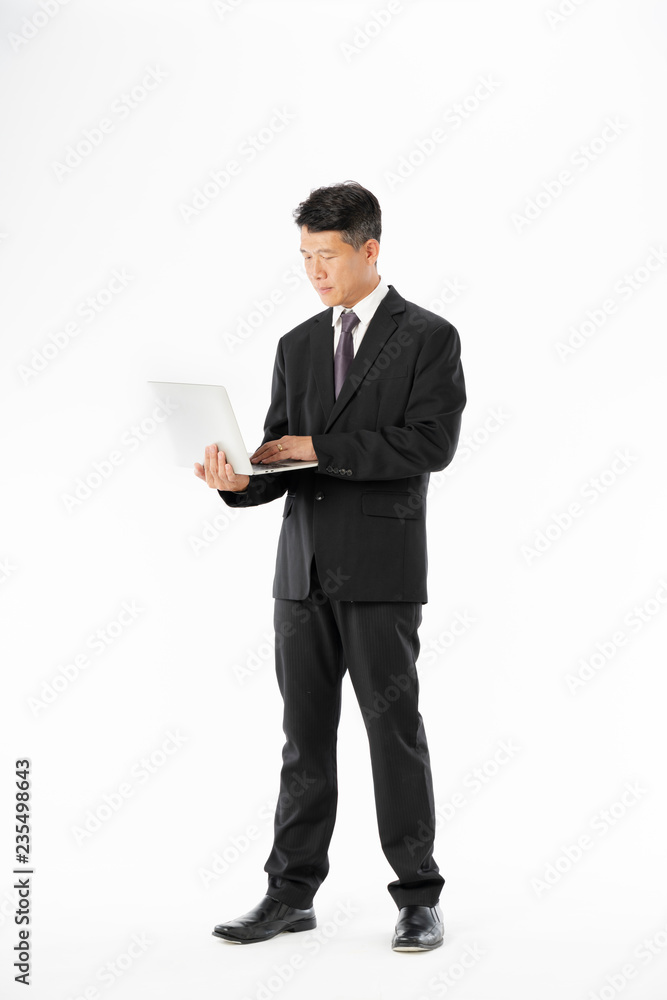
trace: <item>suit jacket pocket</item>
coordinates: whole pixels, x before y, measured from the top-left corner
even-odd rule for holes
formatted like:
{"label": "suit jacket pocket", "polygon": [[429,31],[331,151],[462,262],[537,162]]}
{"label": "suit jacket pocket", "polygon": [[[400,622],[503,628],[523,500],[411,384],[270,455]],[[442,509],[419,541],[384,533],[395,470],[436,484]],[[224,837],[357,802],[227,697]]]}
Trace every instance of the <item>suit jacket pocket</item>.
{"label": "suit jacket pocket", "polygon": [[363,492],[361,498],[362,512],[368,515],[410,519],[421,518],[424,514],[424,500],[420,494],[407,492],[377,492]]}

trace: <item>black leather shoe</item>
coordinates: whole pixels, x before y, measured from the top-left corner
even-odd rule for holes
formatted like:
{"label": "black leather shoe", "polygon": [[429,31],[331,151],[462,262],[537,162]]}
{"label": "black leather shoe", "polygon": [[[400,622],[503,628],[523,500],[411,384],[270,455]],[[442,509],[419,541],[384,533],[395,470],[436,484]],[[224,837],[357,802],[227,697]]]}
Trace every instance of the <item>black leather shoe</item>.
{"label": "black leather shoe", "polygon": [[214,929],[213,934],[228,941],[241,944],[267,940],[285,931],[295,932],[309,930],[316,927],[315,908],[301,909],[291,907],[266,894],[258,905],[245,914],[234,920],[218,925]]}
{"label": "black leather shoe", "polygon": [[444,930],[442,914],[438,905],[431,907],[420,905],[408,905],[401,908],[392,941],[392,949],[396,951],[415,951],[432,950],[442,945],[443,941]]}

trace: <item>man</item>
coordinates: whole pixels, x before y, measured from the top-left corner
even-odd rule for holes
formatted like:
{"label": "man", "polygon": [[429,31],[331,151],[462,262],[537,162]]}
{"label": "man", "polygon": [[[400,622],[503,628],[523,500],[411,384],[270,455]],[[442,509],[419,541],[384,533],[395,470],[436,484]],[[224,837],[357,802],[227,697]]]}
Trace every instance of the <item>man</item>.
{"label": "man", "polygon": [[[380,844],[398,878],[386,887],[400,911],[391,946],[398,951],[430,950],[442,944],[444,928],[438,899],[444,882],[432,853],[436,822],[428,745],[418,702],[417,656],[423,603],[427,602],[426,499],[430,472],[444,470],[455,454],[466,397],[457,329],[441,317],[406,300],[377,273],[382,211],[374,195],[354,181],[317,189],[294,211],[307,275],[326,308],[279,338],[263,442],[250,459],[256,464],[291,459],[317,462],[317,466],[257,476],[237,475],[215,444],[206,448],[204,464],[195,463],[195,472],[231,506],[251,507],[286,495],[273,587],[277,678],[284,704],[285,742],[272,850],[264,868],[269,875],[267,892],[258,905],[241,917],[215,927],[214,935],[243,944],[317,926],[312,898],[329,871],[328,850],[337,808],[336,746],[343,674],[348,671],[368,732]],[[366,848],[359,839],[359,864]]]}

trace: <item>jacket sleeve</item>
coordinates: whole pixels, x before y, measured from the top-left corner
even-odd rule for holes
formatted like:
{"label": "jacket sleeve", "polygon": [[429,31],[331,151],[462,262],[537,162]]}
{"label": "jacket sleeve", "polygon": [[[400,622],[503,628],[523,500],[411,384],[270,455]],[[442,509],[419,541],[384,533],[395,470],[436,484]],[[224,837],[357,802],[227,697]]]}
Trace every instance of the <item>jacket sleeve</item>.
{"label": "jacket sleeve", "polygon": [[[291,471],[277,473],[270,473],[250,476],[248,486],[245,491],[235,492],[218,490],[219,494],[228,506],[239,507],[255,506],[269,502],[280,497],[291,487],[294,477]],[[282,342],[278,342],[272,379],[271,400],[265,421],[262,444],[286,435],[288,431],[284,362]]]}
{"label": "jacket sleeve", "polygon": [[318,473],[333,474],[333,469],[345,468],[353,480],[383,480],[404,478],[444,469],[453,459],[459,439],[462,412],[466,403],[466,391],[460,356],[460,339],[457,329],[449,323],[434,330],[422,348],[418,357],[412,386],[402,426],[384,426],[376,430],[361,430],[313,435],[313,447],[318,456]]}

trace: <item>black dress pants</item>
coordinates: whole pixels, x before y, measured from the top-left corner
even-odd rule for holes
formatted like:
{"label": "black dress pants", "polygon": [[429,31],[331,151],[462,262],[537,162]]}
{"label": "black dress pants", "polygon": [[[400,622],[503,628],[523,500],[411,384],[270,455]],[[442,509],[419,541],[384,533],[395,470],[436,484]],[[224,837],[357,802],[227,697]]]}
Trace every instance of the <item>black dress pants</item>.
{"label": "black dress pants", "polygon": [[[432,855],[435,826],[435,812],[429,752],[422,717],[418,710],[419,685],[415,664],[419,650],[418,630],[422,619],[422,604],[409,602],[338,601],[321,586],[313,558],[309,598],[302,601],[275,599],[274,617],[276,636],[276,674],[284,705],[283,727],[286,738],[274,824],[274,843],[264,868],[269,876],[267,893],[289,905],[307,909],[329,870],[328,850],[337,811],[337,732],[340,715],[342,682],[347,669],[366,725],[370,751],[378,829],[382,849],[397,878],[386,886],[398,908],[409,904],[436,905],[444,882]],[[361,834],[357,842],[359,865],[368,849]]]}

